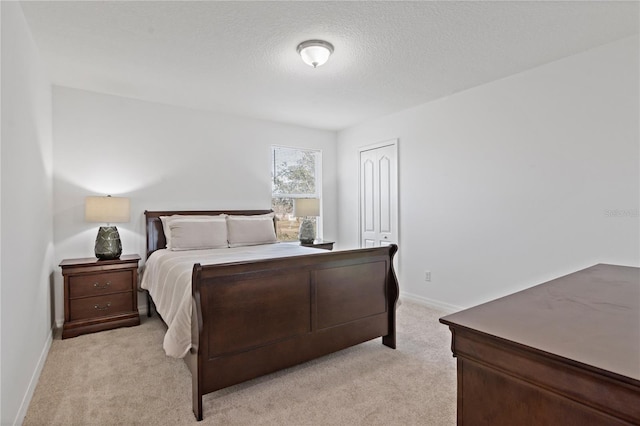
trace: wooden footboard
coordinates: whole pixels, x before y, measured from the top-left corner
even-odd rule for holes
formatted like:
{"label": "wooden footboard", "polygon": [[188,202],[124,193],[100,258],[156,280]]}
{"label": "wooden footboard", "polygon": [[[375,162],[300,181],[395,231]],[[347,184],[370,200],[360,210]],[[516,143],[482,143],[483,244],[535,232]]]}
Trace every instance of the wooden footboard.
{"label": "wooden footboard", "polygon": [[396,244],[385,247],[321,253],[305,256],[206,266],[196,264],[193,269],[192,288],[194,303],[194,346],[187,362],[192,372],[193,388],[193,410],[198,421],[203,419],[202,395],[285,368],[379,337],[385,345],[395,349],[395,308],[399,290],[393,267],[393,257],[397,250]]}

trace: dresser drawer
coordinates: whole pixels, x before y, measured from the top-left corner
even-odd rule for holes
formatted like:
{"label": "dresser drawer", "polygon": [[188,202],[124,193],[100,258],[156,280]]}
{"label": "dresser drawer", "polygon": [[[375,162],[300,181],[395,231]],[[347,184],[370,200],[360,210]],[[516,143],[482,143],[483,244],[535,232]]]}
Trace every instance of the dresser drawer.
{"label": "dresser drawer", "polygon": [[132,271],[116,271],[104,273],[71,276],[69,279],[69,297],[72,299],[81,297],[96,296],[107,294],[132,290]]}
{"label": "dresser drawer", "polygon": [[70,321],[95,318],[99,317],[115,315],[122,313],[128,313],[134,311],[133,302],[133,296],[132,291],[126,292],[94,297],[89,297],[80,299],[70,300],[69,305],[69,309]]}

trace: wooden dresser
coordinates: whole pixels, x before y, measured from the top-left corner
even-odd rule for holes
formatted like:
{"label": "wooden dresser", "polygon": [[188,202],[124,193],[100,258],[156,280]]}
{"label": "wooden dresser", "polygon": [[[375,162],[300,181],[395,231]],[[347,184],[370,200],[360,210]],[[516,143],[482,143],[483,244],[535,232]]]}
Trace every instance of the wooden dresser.
{"label": "wooden dresser", "polygon": [[457,359],[458,381],[457,412],[458,425],[482,426],[573,425],[640,425],[640,268],[600,264],[479,306],[444,317],[439,320],[450,327],[452,334],[452,352]]}
{"label": "wooden dresser", "polygon": [[74,337],[83,334],[125,326],[140,325],[140,320],[137,305],[138,264],[140,255],[122,255],[120,259],[108,260],[99,260],[95,258],[65,259],[60,264],[64,281],[64,307],[65,319],[63,327],[62,338]]}

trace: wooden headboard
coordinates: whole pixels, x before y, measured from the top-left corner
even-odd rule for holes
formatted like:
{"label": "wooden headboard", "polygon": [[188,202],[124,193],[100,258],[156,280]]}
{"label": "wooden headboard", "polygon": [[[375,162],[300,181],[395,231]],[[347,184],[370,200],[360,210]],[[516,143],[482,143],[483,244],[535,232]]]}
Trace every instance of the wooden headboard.
{"label": "wooden headboard", "polygon": [[147,258],[155,251],[166,247],[166,242],[161,220],[159,216],[184,215],[209,215],[214,216],[222,214],[235,215],[255,215],[272,213],[272,210],[222,210],[220,211],[145,211],[147,242]]}

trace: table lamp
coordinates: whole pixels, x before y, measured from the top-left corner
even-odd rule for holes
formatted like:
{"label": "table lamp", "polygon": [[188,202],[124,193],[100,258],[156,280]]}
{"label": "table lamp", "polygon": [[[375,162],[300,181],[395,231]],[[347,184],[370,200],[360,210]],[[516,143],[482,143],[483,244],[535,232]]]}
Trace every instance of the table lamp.
{"label": "table lamp", "polygon": [[299,217],[303,217],[299,230],[299,239],[302,244],[310,244],[314,242],[315,238],[315,230],[313,222],[308,218],[312,216],[319,217],[319,199],[315,198],[296,198],[294,201],[294,216]]}
{"label": "table lamp", "polygon": [[86,197],[85,204],[85,221],[90,222],[95,222],[106,223],[108,226],[100,226],[95,245],[95,255],[98,259],[103,260],[118,259],[122,252],[122,247],[120,237],[116,226],[110,226],[109,223],[118,223],[129,222],[130,218],[130,198],[105,196],[92,196]]}

